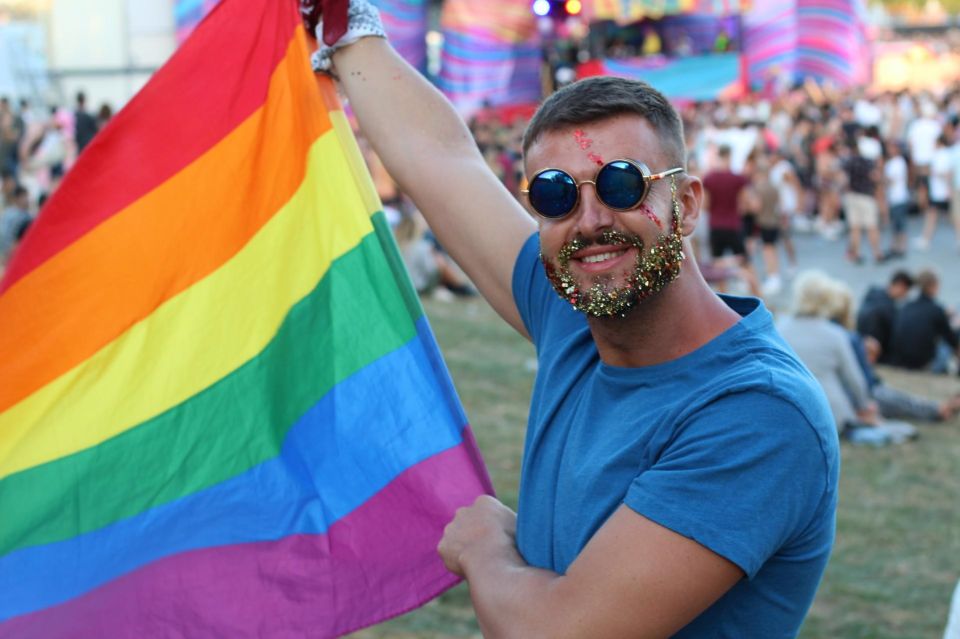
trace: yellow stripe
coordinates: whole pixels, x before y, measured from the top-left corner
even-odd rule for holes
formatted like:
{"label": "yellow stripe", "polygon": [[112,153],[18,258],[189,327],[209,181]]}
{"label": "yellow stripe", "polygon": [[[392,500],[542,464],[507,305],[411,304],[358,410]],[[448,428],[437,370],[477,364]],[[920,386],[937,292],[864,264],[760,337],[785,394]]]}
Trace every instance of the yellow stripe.
{"label": "yellow stripe", "polygon": [[0,477],[91,447],[165,411],[211,385],[260,352],[273,337],[290,307],[314,288],[334,259],[353,248],[373,228],[368,215],[376,211],[377,201],[355,187],[355,168],[344,154],[338,134],[330,129],[311,146],[306,178],[292,198],[237,255],[207,277],[171,299],[90,358],[0,415]]}
{"label": "yellow stripe", "polygon": [[339,140],[345,155],[349,163],[355,184],[363,198],[366,210],[371,211],[381,210],[382,205],[377,194],[375,186],[363,158],[348,120],[342,110],[330,108],[329,115],[333,130]]}

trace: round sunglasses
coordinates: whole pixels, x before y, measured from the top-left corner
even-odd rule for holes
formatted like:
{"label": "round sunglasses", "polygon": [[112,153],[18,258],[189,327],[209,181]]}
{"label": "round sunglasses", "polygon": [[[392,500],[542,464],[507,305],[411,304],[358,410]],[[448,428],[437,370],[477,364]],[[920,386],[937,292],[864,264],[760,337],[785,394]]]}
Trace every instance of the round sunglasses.
{"label": "round sunglasses", "polygon": [[580,200],[580,185],[587,183],[593,185],[598,200],[607,207],[616,211],[625,211],[637,208],[644,200],[649,190],[649,183],[685,171],[682,167],[673,168],[654,175],[645,164],[629,159],[616,159],[605,164],[599,168],[593,180],[576,181],[570,174],[560,169],[546,168],[539,171],[529,180],[528,188],[520,191],[527,196],[531,206],[542,218],[559,219],[565,217],[575,210]]}

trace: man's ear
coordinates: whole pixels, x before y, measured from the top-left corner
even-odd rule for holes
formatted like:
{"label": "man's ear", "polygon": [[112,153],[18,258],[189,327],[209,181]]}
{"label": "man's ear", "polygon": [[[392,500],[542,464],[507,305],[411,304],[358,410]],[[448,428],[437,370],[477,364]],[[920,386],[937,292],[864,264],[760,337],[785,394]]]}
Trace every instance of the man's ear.
{"label": "man's ear", "polygon": [[681,229],[682,235],[686,237],[692,235],[695,229],[699,219],[703,200],[703,185],[700,179],[694,176],[687,175],[684,179],[678,190],[678,200],[680,209],[682,224]]}

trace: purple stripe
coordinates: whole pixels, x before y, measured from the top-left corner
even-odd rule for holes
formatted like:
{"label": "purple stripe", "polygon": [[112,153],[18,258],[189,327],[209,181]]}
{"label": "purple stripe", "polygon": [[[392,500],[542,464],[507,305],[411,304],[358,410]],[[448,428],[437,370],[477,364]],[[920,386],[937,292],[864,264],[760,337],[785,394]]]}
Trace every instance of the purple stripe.
{"label": "purple stripe", "polygon": [[464,430],[464,442],[407,470],[375,496],[321,535],[294,535],[276,541],[214,547],[183,553],[151,564],[59,606],[9,620],[0,626],[0,639],[60,639],[96,637],[227,636],[232,638],[335,637],[416,608],[458,582],[446,571],[435,550],[443,528],[458,507],[471,503],[476,496],[489,490],[477,477],[484,475],[469,428]]}

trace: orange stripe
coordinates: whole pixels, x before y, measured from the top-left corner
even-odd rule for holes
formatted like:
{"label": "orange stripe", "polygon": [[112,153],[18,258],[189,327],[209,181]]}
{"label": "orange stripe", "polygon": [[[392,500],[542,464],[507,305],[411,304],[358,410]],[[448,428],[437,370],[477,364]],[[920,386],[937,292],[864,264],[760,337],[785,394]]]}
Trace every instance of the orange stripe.
{"label": "orange stripe", "polygon": [[272,75],[268,96],[263,106],[192,164],[37,268],[0,296],[0,350],[5,383],[0,384],[0,410],[4,410],[89,357],[170,298],[209,274],[230,258],[294,195],[305,174],[309,145],[332,126],[313,79],[306,67],[308,54],[303,37],[294,36],[284,58]]}

